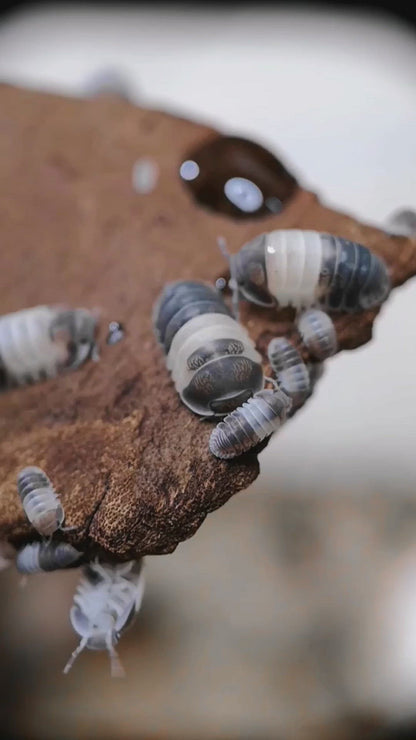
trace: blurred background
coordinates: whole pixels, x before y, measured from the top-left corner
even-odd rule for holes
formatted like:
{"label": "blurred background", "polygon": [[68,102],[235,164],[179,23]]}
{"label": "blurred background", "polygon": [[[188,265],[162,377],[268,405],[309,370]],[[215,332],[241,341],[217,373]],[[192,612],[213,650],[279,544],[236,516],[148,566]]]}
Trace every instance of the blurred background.
{"label": "blurred background", "polygon": [[[373,342],[358,350],[342,353],[326,363],[326,371],[312,399],[260,456],[261,474],[255,484],[209,517],[196,536],[170,556],[147,558],[147,594],[136,624],[120,641],[120,653],[128,674],[125,682],[110,681],[107,655],[85,651],[67,678],[60,672],[77,641],[67,618],[78,576],[76,572],[32,577],[23,589],[15,572],[1,573],[1,737],[63,738],[281,739],[416,737],[416,511],[415,284],[413,280],[395,292],[376,319]],[[416,207],[416,36],[412,23],[376,6],[359,7],[278,5],[274,7],[146,6],[24,4],[0,18],[0,80],[81,97],[91,95],[99,75],[115,84],[138,105],[165,109],[259,141],[277,153],[302,182],[320,194],[327,203],[369,222],[387,227],[388,218],[399,209]]]}

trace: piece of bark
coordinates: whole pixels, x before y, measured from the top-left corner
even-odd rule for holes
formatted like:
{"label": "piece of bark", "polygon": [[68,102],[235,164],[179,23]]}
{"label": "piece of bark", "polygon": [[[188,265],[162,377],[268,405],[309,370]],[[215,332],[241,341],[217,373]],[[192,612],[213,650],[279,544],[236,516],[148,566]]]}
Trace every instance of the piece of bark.
{"label": "piece of bark", "polygon": [[[215,280],[224,270],[224,261],[216,246],[217,235],[224,234],[232,251],[260,232],[293,227],[322,230],[361,242],[387,260],[395,287],[416,273],[416,239],[394,237],[322,205],[314,194],[298,187],[278,215],[242,221],[199,206],[179,176],[179,167],[187,154],[220,134],[207,127],[162,112],[140,109],[123,100],[105,97],[88,100],[71,99],[5,86],[0,86],[0,215],[3,235],[0,262],[0,314],[38,305],[60,303],[100,310],[101,361],[88,363],[77,371],[37,385],[2,393],[0,400],[0,538],[19,546],[37,536],[26,521],[16,490],[17,471],[28,464],[44,468],[59,492],[66,512],[66,525],[76,530],[58,535],[89,555],[99,554],[120,559],[171,552],[179,542],[193,535],[208,513],[225,503],[230,496],[246,488],[259,474],[255,452],[227,463],[211,457],[207,446],[212,424],[198,420],[179,400],[165,366],[165,360],[152,332],[152,305],[166,282],[177,279]],[[241,317],[263,354],[270,336],[285,333],[298,340],[293,328],[293,312],[265,310],[244,305]],[[369,340],[376,310],[353,316],[338,316],[336,322],[340,349],[353,348]],[[132,168],[139,157],[154,158],[160,175],[153,193],[137,194],[131,184]],[[104,342],[110,320],[123,322],[126,338],[111,347]]]}

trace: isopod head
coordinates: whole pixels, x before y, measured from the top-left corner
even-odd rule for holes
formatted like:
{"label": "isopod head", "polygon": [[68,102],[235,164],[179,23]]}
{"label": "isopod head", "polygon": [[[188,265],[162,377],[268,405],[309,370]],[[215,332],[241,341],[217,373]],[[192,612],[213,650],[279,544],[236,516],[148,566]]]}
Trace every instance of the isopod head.
{"label": "isopod head", "polygon": [[263,387],[263,373],[261,365],[246,357],[235,355],[230,355],[217,358],[203,365],[193,376],[191,381],[182,393],[183,400],[194,412],[203,415],[223,415],[228,413],[248,399]]}
{"label": "isopod head", "polygon": [[96,347],[95,337],[97,328],[97,318],[89,311],[85,309],[74,309],[60,311],[52,323],[50,330],[52,339],[61,331],[68,339],[68,359],[66,365],[67,369],[76,369],[95,353]]}
{"label": "isopod head", "polygon": [[238,253],[230,257],[231,271],[237,283],[239,293],[247,300],[255,304],[266,307],[274,306],[276,302],[268,290],[265,258],[266,234],[261,234],[244,245]]}

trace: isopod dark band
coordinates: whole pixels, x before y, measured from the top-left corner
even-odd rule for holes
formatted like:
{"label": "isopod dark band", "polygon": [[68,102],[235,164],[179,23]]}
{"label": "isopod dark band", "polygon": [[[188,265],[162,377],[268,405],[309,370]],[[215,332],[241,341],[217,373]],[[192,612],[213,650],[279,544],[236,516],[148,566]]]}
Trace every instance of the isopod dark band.
{"label": "isopod dark band", "polygon": [[174,283],[167,286],[162,294],[156,309],[155,326],[166,353],[168,352],[174,337],[181,327],[193,317],[207,313],[218,313],[231,315],[219,294],[211,287],[201,283],[189,281],[189,282]]}

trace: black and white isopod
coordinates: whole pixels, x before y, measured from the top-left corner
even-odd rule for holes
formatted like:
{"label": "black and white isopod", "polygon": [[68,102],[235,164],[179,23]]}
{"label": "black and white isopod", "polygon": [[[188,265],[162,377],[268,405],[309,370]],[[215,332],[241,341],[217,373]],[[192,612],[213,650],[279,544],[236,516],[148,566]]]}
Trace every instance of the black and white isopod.
{"label": "black and white isopod", "polygon": [[72,654],[63,672],[68,673],[80,652],[85,648],[93,650],[107,650],[111,661],[111,675],[117,678],[125,675],[115,647],[122,633],[132,622],[140,607],[144,591],[144,580],[142,560],[114,565],[94,561],[83,568],[83,575],[77,588],[70,614],[70,621],[75,631],[81,638],[80,644]]}
{"label": "black and white isopod", "polygon": [[166,363],[181,399],[192,411],[203,416],[219,416],[228,413],[264,387],[264,382],[261,358],[245,328],[232,317],[222,298],[213,287],[197,281],[180,281],[166,285],[155,307],[154,314],[155,332],[167,355]]}
{"label": "black and white isopod", "polygon": [[308,309],[299,316],[297,322],[297,326],[303,342],[313,357],[321,361],[335,354],[338,348],[337,337],[335,327],[333,322],[329,315],[318,309]]}
{"label": "black and white isopod", "polygon": [[230,459],[238,456],[258,445],[263,440],[277,430],[285,420],[293,402],[282,390],[266,390],[261,391],[237,408],[216,425],[210,436],[209,447],[212,454],[221,459]]}
{"label": "black and white isopod", "polygon": [[95,336],[97,324],[97,320],[91,312],[85,309],[66,309],[50,306],[40,306],[8,314],[0,317],[0,366],[6,385],[22,385],[53,377],[62,371],[75,369],[96,352]]}
{"label": "black and white isopod", "polygon": [[42,542],[34,542],[27,545],[18,551],[16,558],[16,567],[19,572],[25,574],[31,574],[75,567],[80,561],[82,554],[68,543]]}
{"label": "black and white isopod", "polygon": [[293,411],[301,406],[307,397],[310,389],[310,378],[308,370],[298,350],[284,337],[276,337],[270,341],[267,350],[269,362],[276,377],[280,388],[291,398],[293,403],[292,410]]}
{"label": "black and white isopod", "polygon": [[24,510],[29,521],[36,530],[42,535],[46,537],[51,536],[56,530],[61,528],[65,518],[64,511],[58,496],[49,478],[40,468],[34,466],[30,466],[21,470],[18,475],[17,482],[17,488]]}
{"label": "black and white isopod", "polygon": [[249,301],[262,306],[293,306],[299,309],[319,305],[326,310],[352,312],[368,309],[382,303],[390,292],[390,280],[386,264],[365,246],[333,235],[310,231],[294,230],[279,230],[262,234],[245,244],[236,255],[228,255],[232,277],[239,295]]}

